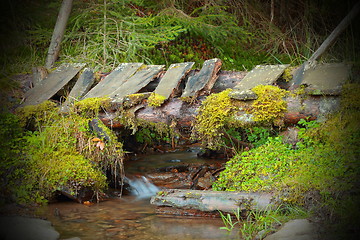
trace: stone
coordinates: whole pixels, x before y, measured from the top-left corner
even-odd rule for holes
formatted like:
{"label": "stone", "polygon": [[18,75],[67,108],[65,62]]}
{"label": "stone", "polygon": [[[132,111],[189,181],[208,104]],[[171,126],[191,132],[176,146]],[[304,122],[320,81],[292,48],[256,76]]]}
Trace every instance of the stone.
{"label": "stone", "polygon": [[55,240],[59,239],[60,235],[56,230],[52,227],[51,222],[45,220],[20,216],[0,216],[0,239],[7,240]]}
{"label": "stone", "polygon": [[312,224],[309,220],[305,219],[296,219],[288,222],[283,225],[280,229],[280,230],[266,237],[264,240],[318,240],[319,238],[317,230],[317,228],[313,222]]}

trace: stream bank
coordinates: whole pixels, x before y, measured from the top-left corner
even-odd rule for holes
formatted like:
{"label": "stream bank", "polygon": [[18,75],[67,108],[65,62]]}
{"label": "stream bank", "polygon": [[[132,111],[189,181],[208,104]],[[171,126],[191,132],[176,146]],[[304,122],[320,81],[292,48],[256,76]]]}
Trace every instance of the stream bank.
{"label": "stream bank", "polygon": [[[98,203],[90,203],[80,204],[69,199],[51,203],[44,206],[33,208],[21,208],[17,214],[49,220],[57,232],[59,232],[61,240],[76,237],[82,240],[103,239],[143,239],[162,240],[169,239],[188,240],[195,239],[199,240],[214,239],[239,239],[238,231],[234,231],[229,235],[226,231],[218,229],[223,226],[222,218],[187,216],[157,215],[155,206],[149,204],[149,196],[139,195],[135,193],[119,197],[120,189],[111,189],[107,192],[108,198]],[[138,155],[134,158],[125,164],[125,170],[129,178],[161,173],[158,170],[169,168],[182,168],[182,166],[212,164],[220,161],[212,159],[197,158],[197,148],[191,148],[186,151],[167,153],[144,155]],[[3,214],[15,213],[13,211],[16,207],[10,207],[8,212]]]}

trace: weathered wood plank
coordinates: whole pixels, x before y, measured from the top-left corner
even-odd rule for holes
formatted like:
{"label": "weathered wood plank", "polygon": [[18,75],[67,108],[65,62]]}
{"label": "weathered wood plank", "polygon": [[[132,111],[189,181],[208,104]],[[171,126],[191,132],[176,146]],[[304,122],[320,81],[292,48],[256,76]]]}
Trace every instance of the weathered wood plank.
{"label": "weathered wood plank", "polygon": [[167,99],[173,95],[174,91],[177,87],[178,87],[180,82],[190,70],[194,64],[194,62],[187,62],[183,63],[179,63],[171,64],[169,68],[161,79],[159,83],[154,92],[156,94],[163,96]]}
{"label": "weathered wood plank", "polygon": [[39,104],[49,99],[53,96],[62,88],[72,79],[73,79],[78,72],[83,68],[84,68],[85,64],[64,64],[52,72],[39,84],[25,93],[25,99],[24,103],[20,107],[28,105],[34,105]]}
{"label": "weathered wood plank", "polygon": [[217,74],[221,67],[222,63],[220,59],[215,58],[205,61],[202,68],[199,73],[193,76],[189,77],[188,81],[186,85],[183,93],[181,97],[185,98],[188,97],[196,97],[200,94],[204,92],[205,92],[209,93],[215,82],[217,78]]}
{"label": "weathered wood plank", "polygon": [[284,71],[289,65],[287,64],[285,65],[258,65],[253,69],[235,86],[233,91],[229,94],[231,98],[242,100],[247,100],[256,99],[257,97],[255,93],[251,91],[252,88],[259,85],[272,85],[281,75]]}
{"label": "weathered wood plank", "polygon": [[97,97],[102,97],[110,95],[113,92],[126,82],[128,78],[129,78],[144,64],[140,63],[121,63],[118,67],[107,76],[86,94],[83,99]]}
{"label": "weathered wood plank", "polygon": [[150,203],[159,207],[171,207],[187,209],[194,209],[207,212],[215,211],[219,210],[223,212],[232,213],[238,209],[243,210],[264,210],[275,206],[272,201],[273,195],[269,193],[253,193],[237,192],[215,191],[192,190],[178,189],[169,189],[161,191],[155,196],[151,197]]}
{"label": "weathered wood plank", "polygon": [[92,70],[88,68],[85,68],[77,81],[67,97],[65,102],[62,104],[61,111],[65,112],[68,111],[70,104],[71,104],[76,100],[80,99],[90,88],[96,79]]}
{"label": "weathered wood plank", "polygon": [[108,96],[114,100],[114,102],[122,102],[124,97],[131,94],[137,93],[140,89],[144,87],[150,82],[164,69],[164,65],[149,65],[145,67],[144,67],[139,70],[125,82],[117,89]]}
{"label": "weathered wood plank", "polygon": [[315,67],[308,70],[304,73],[304,78],[302,82],[303,85],[308,86],[305,88],[305,92],[311,95],[340,95],[343,84],[349,79],[350,75],[350,65],[342,63],[326,63],[324,64],[320,64],[315,66]]}

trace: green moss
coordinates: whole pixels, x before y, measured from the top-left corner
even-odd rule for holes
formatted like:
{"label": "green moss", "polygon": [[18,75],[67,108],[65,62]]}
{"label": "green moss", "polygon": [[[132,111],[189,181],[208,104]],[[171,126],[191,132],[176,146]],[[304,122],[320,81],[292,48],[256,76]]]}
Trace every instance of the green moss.
{"label": "green moss", "polygon": [[44,101],[43,103],[36,105],[30,105],[23,107],[17,109],[16,112],[19,117],[22,126],[31,125],[37,125],[34,127],[38,127],[49,121],[55,117],[54,110],[56,109],[56,105],[54,102],[50,101]]}
{"label": "green moss", "polygon": [[229,96],[231,89],[228,89],[219,93],[210,95],[203,101],[201,106],[200,106],[198,115],[196,117],[195,122],[193,128],[193,138],[200,139],[208,148],[213,149],[217,149],[221,147],[222,142],[221,138],[224,134],[224,127],[230,120],[231,122],[232,115],[235,109]]}
{"label": "green moss", "polygon": [[214,190],[241,191],[270,191],[275,190],[280,187],[285,176],[294,162],[294,157],[289,146],[283,144],[280,138],[271,138],[267,143],[259,147],[237,155],[229,161],[227,162],[225,171],[221,172],[219,179],[213,184]]}
{"label": "green moss", "polygon": [[292,79],[293,78],[292,71],[293,68],[286,68],[284,71],[284,73],[282,75],[283,80],[287,82],[290,82]]}
{"label": "green moss", "polygon": [[[359,85],[353,85],[345,88],[342,97],[342,108],[330,117],[326,122],[321,124],[314,121],[309,122],[304,120],[299,122],[298,142],[296,148],[283,144],[280,138],[269,138],[268,142],[247,152],[237,154],[226,164],[226,168],[220,175],[218,179],[213,185],[214,190],[243,191],[270,191],[278,194],[283,202],[308,207],[322,211],[317,213],[326,217],[331,215],[345,222],[349,220],[348,212],[343,211],[343,203],[347,202],[351,207],[359,204],[359,199],[354,197],[360,193],[358,182],[360,174],[360,165],[358,160],[360,145],[360,119],[359,96]],[[307,194],[312,194],[313,203],[306,198]],[[360,216],[353,216],[352,221],[358,221]]]}
{"label": "green moss", "polygon": [[[89,129],[89,119],[95,118],[97,113],[104,102],[99,99],[90,99],[78,103],[74,108],[76,112],[72,111],[64,115],[59,114],[59,109],[53,103],[48,102],[35,106],[28,106],[17,111],[22,126],[29,126],[29,122],[34,122],[35,128],[28,132],[17,142],[19,146],[17,153],[12,159],[6,159],[2,166],[1,177],[6,179],[7,184],[6,189],[12,193],[18,203],[40,202],[50,198],[56,190],[64,190],[76,196],[80,189],[88,188],[98,193],[103,192],[107,186],[106,171],[112,171],[115,176],[123,172],[123,154],[122,143],[117,141],[116,135],[99,120],[99,125],[106,133],[109,138],[104,144],[103,148],[96,147],[96,142],[91,140],[98,136]],[[7,166],[9,170],[3,170]]]}
{"label": "green moss", "polygon": [[138,120],[137,123],[138,128],[135,134],[136,140],[141,143],[153,144],[157,144],[163,142],[170,143],[172,144],[177,138],[177,134],[172,127],[173,126],[170,126],[165,123],[157,123],[140,120]]}
{"label": "green moss", "polygon": [[287,109],[287,104],[284,98],[288,92],[275,86],[267,85],[258,85],[251,90],[259,97],[253,102],[251,107],[247,112],[254,115],[254,120],[260,122],[275,122],[283,117]]}
{"label": "green moss", "polygon": [[168,143],[175,144],[179,134],[175,129],[176,124],[177,124],[175,120],[172,120],[169,124],[161,122],[152,122],[136,118],[133,109],[122,109],[117,119],[125,128],[132,130],[132,134],[134,135],[137,142],[141,143],[145,143],[149,145],[163,143]]}
{"label": "green moss", "polygon": [[75,102],[70,110],[76,113],[85,117],[91,117],[98,116],[99,111],[103,108],[104,109],[106,109],[110,107],[110,99],[106,97],[99,98],[95,97],[97,98],[87,98],[83,100]]}
{"label": "green moss", "polygon": [[167,99],[166,97],[159,94],[157,94],[153,92],[148,99],[148,102],[149,106],[158,107],[162,105],[165,101]]}
{"label": "green moss", "polygon": [[136,105],[140,104],[149,97],[150,93],[137,93],[133,94],[127,95],[123,103],[123,105],[125,108],[129,108]]}

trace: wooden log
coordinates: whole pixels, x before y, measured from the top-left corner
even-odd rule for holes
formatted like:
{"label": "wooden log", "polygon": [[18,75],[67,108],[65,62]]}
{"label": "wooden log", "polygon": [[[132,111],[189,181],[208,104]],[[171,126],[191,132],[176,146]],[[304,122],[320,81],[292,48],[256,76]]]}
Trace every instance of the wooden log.
{"label": "wooden log", "polygon": [[[202,99],[193,104],[185,102],[178,98],[173,98],[158,108],[154,108],[149,106],[144,106],[138,109],[134,113],[136,118],[156,123],[161,122],[170,125],[175,119],[178,128],[191,128],[197,114],[202,101]],[[296,124],[299,120],[308,118],[311,120],[317,119],[321,121],[326,120],[326,116],[330,113],[335,111],[339,108],[340,98],[335,96],[309,96],[304,99],[298,96],[294,97],[289,97],[284,100],[287,102],[287,111],[282,119],[284,123],[289,125]],[[254,122],[251,115],[243,111],[235,112],[236,119],[241,122],[250,124]],[[105,124],[114,128],[122,126],[106,114],[100,114],[100,117]],[[244,104],[251,105],[251,101],[245,101]],[[109,125],[111,123],[114,125]]]}
{"label": "wooden log", "polygon": [[158,192],[157,195],[151,198],[150,203],[159,207],[170,207],[186,209],[193,209],[207,212],[218,211],[229,213],[233,213],[239,209],[240,211],[253,210],[261,211],[266,209],[270,209],[275,206],[273,199],[273,195],[270,193],[257,193],[237,192],[215,191],[192,190],[176,189],[169,189]]}

